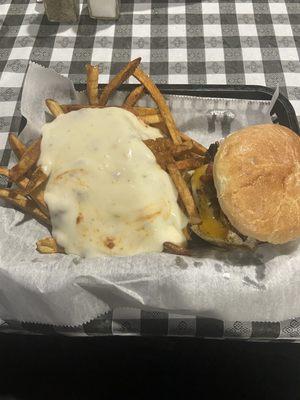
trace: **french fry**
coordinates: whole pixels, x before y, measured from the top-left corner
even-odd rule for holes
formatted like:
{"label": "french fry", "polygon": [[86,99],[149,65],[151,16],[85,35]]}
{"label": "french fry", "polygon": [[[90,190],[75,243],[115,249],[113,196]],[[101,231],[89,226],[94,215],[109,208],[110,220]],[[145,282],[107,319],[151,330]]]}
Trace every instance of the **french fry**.
{"label": "french fry", "polygon": [[54,117],[56,117],[60,115],[64,114],[63,110],[59,104],[59,103],[52,99],[46,99],[46,104],[49,110]]}
{"label": "french fry", "polygon": [[160,112],[158,108],[144,107],[125,107],[123,106],[121,107],[133,113],[138,116],[145,116],[156,115],[160,115]]}
{"label": "french fry", "polygon": [[145,124],[149,125],[156,124],[162,121],[162,119],[161,115],[157,114],[155,115],[149,115],[139,116],[139,117]]}
{"label": "french fry", "polygon": [[[43,191],[39,190],[39,191],[32,192],[30,197],[31,197],[43,212],[44,214],[48,216],[49,215],[47,206],[44,200]],[[27,194],[27,187],[30,182],[30,180],[26,177],[24,177],[17,180],[14,182],[22,191],[22,193],[25,197]],[[9,171],[7,168],[1,167],[0,168],[0,174],[9,178]]]}
{"label": "french fry", "polygon": [[132,75],[140,63],[141,62],[141,58],[137,58],[126,65],[104,88],[99,98],[99,103],[101,106],[105,106],[107,102],[110,95],[116,91],[118,87]]}
{"label": "french fry", "polygon": [[133,107],[138,101],[145,93],[146,91],[144,86],[143,85],[139,85],[141,86],[138,86],[129,93],[123,104],[124,107]]}
{"label": "french fry", "polygon": [[24,193],[24,195],[28,194],[26,192],[26,188],[29,182],[29,178],[25,177],[21,177],[21,178],[17,180],[14,182]]}
{"label": "french fry", "polygon": [[10,177],[14,182],[23,176],[24,176],[33,165],[36,164],[39,158],[40,154],[41,138],[35,140],[26,150],[20,160],[10,171]]}
{"label": "french fry", "polygon": [[47,237],[37,241],[36,245],[39,252],[45,254],[64,253],[64,249],[60,246],[57,243],[53,237]]}
{"label": "french fry", "polygon": [[184,230],[182,230],[185,237],[187,241],[191,240],[191,236],[189,226],[188,228],[188,224],[185,228],[182,229]]}
{"label": "french fry", "polygon": [[4,167],[0,167],[0,175],[2,175],[6,177],[9,177],[9,171],[8,169]]}
{"label": "french fry", "polygon": [[192,158],[200,158],[205,156],[201,156],[197,154],[198,155],[194,155],[197,153],[193,153],[189,150],[190,151],[183,152],[179,154],[176,155],[176,161],[180,161]]}
{"label": "french fry", "polygon": [[[22,185],[25,190],[26,195],[33,199],[36,204],[47,217],[49,217],[49,212],[48,207],[44,199],[44,192],[48,178],[42,171],[40,173],[40,167],[38,167],[32,175],[27,181],[22,183]],[[16,182],[17,186],[20,182]],[[22,179],[25,181],[25,178]],[[25,189],[24,187],[25,184]]]}
{"label": "french fry", "polygon": [[81,109],[88,108],[103,108],[98,105],[82,104],[62,104],[64,105],[60,105],[61,109],[62,109],[63,113],[67,113],[73,111],[77,111]]}
{"label": "french fry", "polygon": [[[194,156],[199,155],[203,156],[207,150],[206,148],[192,139],[188,136],[183,133],[179,132],[182,137],[184,142],[181,144],[189,146],[185,149],[187,150],[191,150],[190,154]],[[165,124],[163,122],[159,122],[161,123],[155,124],[152,125],[161,130],[162,130],[164,134],[166,132],[165,128]],[[166,138],[160,138],[155,140],[158,144],[160,140],[166,140]],[[179,146],[177,151],[178,155],[181,151]],[[184,149],[184,148],[185,147],[181,148]]]}
{"label": "french fry", "polygon": [[189,171],[185,170],[181,170],[181,174],[186,183],[189,185],[191,179],[191,175],[190,175]]}
{"label": "french fry", "polygon": [[34,201],[44,214],[48,217],[50,216],[49,213],[48,207],[44,199],[44,184],[42,184],[31,192],[30,194],[30,198]]}
{"label": "french fry", "polygon": [[152,151],[152,149],[156,151],[163,152],[168,152],[173,148],[171,147],[175,146],[172,141],[168,138],[163,138],[152,139],[148,139],[144,140],[144,142]]}
{"label": "french fry", "polygon": [[170,242],[164,242],[163,244],[163,248],[164,252],[170,253],[172,254],[189,256],[191,255],[189,250],[186,248],[175,244]]}
{"label": "french fry", "polygon": [[180,156],[187,153],[188,152],[190,152],[193,146],[192,142],[191,141],[187,141],[187,142],[181,144],[175,145],[173,146],[171,150],[174,157]]}
{"label": "french fry", "polygon": [[193,223],[197,220],[199,224],[200,221],[198,213],[197,208],[192,195],[187,185],[187,184],[181,175],[175,163],[172,164],[168,164],[167,167],[169,173],[175,185],[187,212],[189,218],[193,220]]}
{"label": "french fry", "polygon": [[159,138],[147,140],[145,141],[155,148],[160,151],[171,151],[174,147],[178,146],[174,144],[170,138],[161,137],[163,138]]}
{"label": "french fry", "polygon": [[144,140],[144,142],[149,148],[155,152],[170,152],[173,156],[178,156],[185,153],[190,151],[192,148],[192,142],[190,141],[180,144],[175,144],[168,138],[158,138],[156,139],[150,139]]}
{"label": "french fry", "polygon": [[160,166],[163,169],[167,171],[167,165],[171,163],[174,163],[174,159],[171,153],[167,153],[159,152],[157,153],[153,152],[155,156],[157,162]]}
{"label": "french fry", "polygon": [[168,129],[168,131],[172,139],[175,144],[180,144],[182,141],[178,130],[175,124],[175,122],[168,106],[163,96],[157,87],[147,74],[145,74],[140,68],[136,68],[133,74],[136,79],[141,83],[142,83],[158,106],[160,110],[162,116]]}
{"label": "french fry", "polygon": [[98,88],[99,70],[99,66],[94,66],[90,64],[86,64],[87,80],[87,94],[89,102],[90,105],[94,105],[98,104]]}
{"label": "french fry", "polygon": [[193,170],[204,164],[204,158],[200,158],[190,158],[182,160],[176,161],[175,163],[178,170]]}
{"label": "french fry", "polygon": [[[20,189],[25,193],[26,191],[26,187],[29,181],[30,180],[26,177],[22,177],[24,178],[21,178],[15,182]],[[10,177],[10,173],[9,169],[8,169],[4,167],[0,167],[0,175],[2,175],[8,177],[11,181]]]}
{"label": "french fry", "polygon": [[41,167],[40,166],[36,168],[30,177],[30,179],[26,188],[27,193],[29,194],[33,191],[39,186],[43,183],[47,181],[48,177],[43,171]]}
{"label": "french fry", "polygon": [[[156,158],[157,163],[164,169],[166,169],[167,164],[174,163],[179,170],[186,171],[193,170],[197,168],[202,165],[205,161],[204,156],[200,156],[197,154],[191,152],[192,146],[192,142],[190,141],[179,145],[175,145],[170,139],[166,138],[160,138],[156,139],[150,139],[144,140],[144,144],[152,151]],[[179,160],[176,159],[180,157],[185,157]]]}
{"label": "french fry", "polygon": [[193,145],[193,151],[198,154],[200,155],[204,155],[207,150],[204,146],[192,139],[187,135],[181,132],[180,131],[180,135],[184,142],[185,141],[192,141]]}
{"label": "french fry", "polygon": [[17,136],[12,133],[9,133],[8,140],[11,148],[18,159],[20,159],[26,150],[26,146],[19,140]]}
{"label": "french fry", "polygon": [[51,225],[49,219],[36,205],[33,200],[26,198],[20,191],[13,189],[8,189],[0,188],[0,197],[11,203],[15,206],[21,209],[24,213],[28,213],[41,222],[49,226]]}
{"label": "french fry", "polygon": [[152,127],[159,129],[163,135],[169,136],[168,129],[166,126],[164,121],[163,121],[161,122],[160,122],[156,124],[152,124]]}

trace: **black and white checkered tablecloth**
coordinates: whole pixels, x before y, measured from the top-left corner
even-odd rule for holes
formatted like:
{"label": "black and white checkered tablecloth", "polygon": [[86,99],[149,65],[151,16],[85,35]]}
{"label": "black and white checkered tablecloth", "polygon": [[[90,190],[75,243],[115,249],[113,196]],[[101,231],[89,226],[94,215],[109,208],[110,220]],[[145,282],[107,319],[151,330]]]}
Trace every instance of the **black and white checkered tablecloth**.
{"label": "black and white checkered tablecloth", "polygon": [[[279,84],[281,92],[288,97],[300,118],[300,0],[241,0],[237,1],[211,0],[204,1],[162,0],[158,1],[144,0],[121,0],[121,17],[116,23],[100,21],[89,18],[86,4],[82,4],[79,24],[67,25],[49,22],[44,14],[43,5],[33,0],[0,0],[0,165],[7,165],[10,153],[7,143],[8,131],[18,132],[21,120],[20,107],[21,88],[27,67],[30,60],[51,68],[61,74],[69,77],[76,83],[85,83],[85,66],[86,62],[99,63],[101,71],[100,82],[104,83],[128,61],[141,55],[143,61],[142,67],[157,83],[224,84],[254,84],[274,87]],[[236,321],[228,322],[212,319],[179,316],[158,312],[149,312],[138,310],[115,310],[79,328],[59,328],[13,321],[0,322],[0,332],[57,333],[76,335],[125,334],[185,335],[207,337],[228,337],[300,340],[300,318],[274,323]]]}
{"label": "black and white checkered tablecloth", "polygon": [[248,0],[230,1],[218,0],[202,1],[162,0],[158,1],[144,0],[121,0],[121,17],[116,23],[101,21],[89,18],[87,4],[83,3],[79,24],[67,25],[49,22],[44,14],[44,5],[33,0],[0,0],[0,148],[0,164],[7,165],[9,150],[5,151],[8,131],[18,131],[20,123],[20,111],[19,106],[21,87],[29,60],[35,61],[60,73],[69,77],[76,83],[85,82],[85,66],[87,62],[99,63],[101,68],[100,82],[105,82],[129,60],[139,56],[143,57],[143,67],[157,83],[186,83],[197,84],[206,83],[255,84],[275,87],[279,82],[281,92],[288,97],[296,110],[296,114],[300,117],[300,2],[296,0]]}

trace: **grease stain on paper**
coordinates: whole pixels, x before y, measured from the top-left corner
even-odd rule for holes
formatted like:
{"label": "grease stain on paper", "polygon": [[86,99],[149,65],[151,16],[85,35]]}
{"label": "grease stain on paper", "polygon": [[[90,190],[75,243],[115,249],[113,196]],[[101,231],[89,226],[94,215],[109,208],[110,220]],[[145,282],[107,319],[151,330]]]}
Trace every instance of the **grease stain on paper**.
{"label": "grease stain on paper", "polygon": [[253,287],[260,290],[266,290],[266,286],[264,284],[260,284],[256,282],[247,276],[244,276],[243,279],[243,284],[249,286]]}
{"label": "grease stain on paper", "polygon": [[188,267],[188,263],[181,257],[178,256],[175,258],[175,262],[176,266],[180,267],[182,269],[187,269]]}

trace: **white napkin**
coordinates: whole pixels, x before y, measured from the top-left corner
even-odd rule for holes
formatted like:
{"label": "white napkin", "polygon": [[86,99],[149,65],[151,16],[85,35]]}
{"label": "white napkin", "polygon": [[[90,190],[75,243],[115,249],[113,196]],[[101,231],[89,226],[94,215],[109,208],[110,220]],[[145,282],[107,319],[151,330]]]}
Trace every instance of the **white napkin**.
{"label": "white napkin", "polygon": [[[0,318],[60,325],[78,325],[88,321],[111,308],[120,307],[131,307],[161,310],[216,318],[226,320],[259,320],[263,321],[282,320],[300,315],[300,250],[298,242],[280,246],[262,245],[254,252],[239,250],[226,251],[201,244],[195,257],[185,257],[166,254],[148,254],[129,257],[99,257],[95,259],[83,259],[70,255],[43,255],[36,252],[35,241],[47,235],[46,228],[15,210],[6,206],[0,206]],[[271,122],[268,110],[270,102],[241,100],[206,99],[184,96],[168,96],[170,106],[180,129],[192,135],[206,145],[222,137],[228,132],[250,124]],[[51,97],[65,103],[84,101],[84,96],[77,93],[70,81],[49,70],[31,63],[26,77],[22,99],[22,113],[29,123],[22,133],[23,139],[30,139],[37,135],[46,119],[44,104],[45,99]],[[124,93],[116,93],[114,103],[124,97]],[[147,99],[140,104],[150,104],[151,100]]]}

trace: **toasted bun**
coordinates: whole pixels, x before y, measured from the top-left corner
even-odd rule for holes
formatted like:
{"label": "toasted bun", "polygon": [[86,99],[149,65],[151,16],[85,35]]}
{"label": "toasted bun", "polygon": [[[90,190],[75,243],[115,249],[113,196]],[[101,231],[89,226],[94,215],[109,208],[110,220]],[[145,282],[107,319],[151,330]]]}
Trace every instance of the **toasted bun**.
{"label": "toasted bun", "polygon": [[283,126],[270,124],[251,126],[233,133],[222,142],[215,157],[213,174],[219,202],[222,209],[233,226],[242,234],[258,240],[277,244],[287,242],[300,237],[300,138],[291,130]]}

